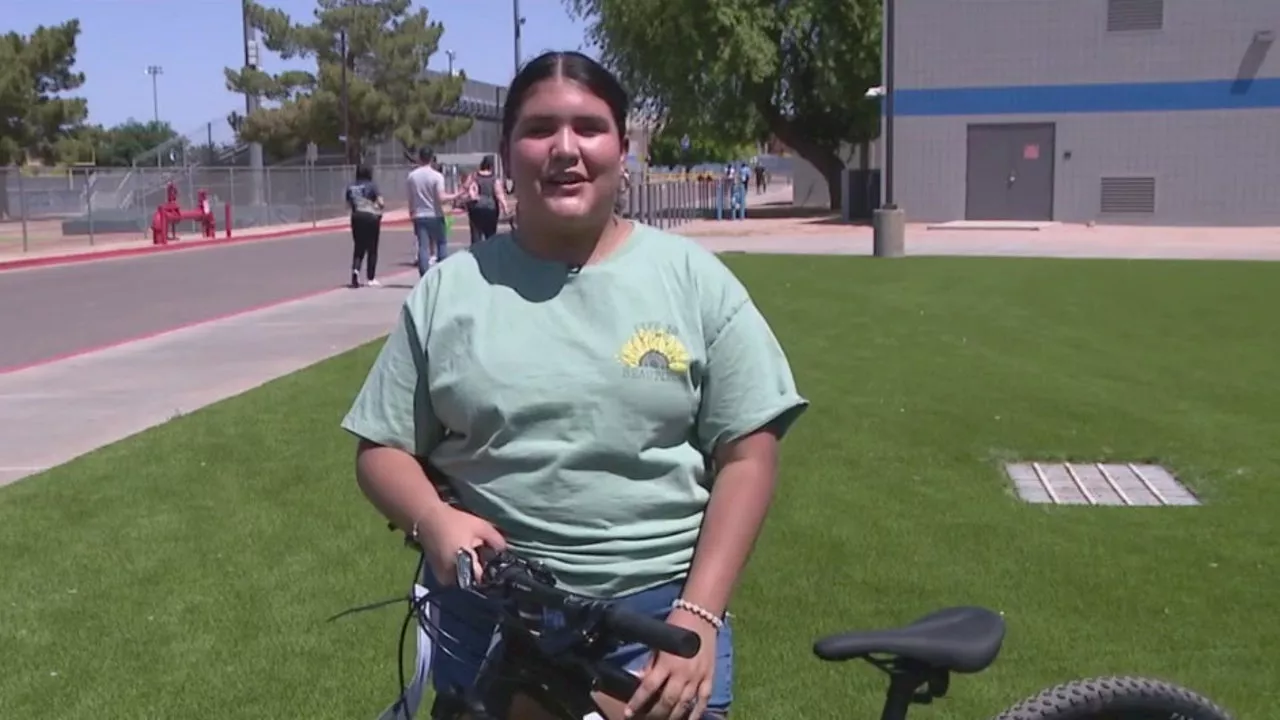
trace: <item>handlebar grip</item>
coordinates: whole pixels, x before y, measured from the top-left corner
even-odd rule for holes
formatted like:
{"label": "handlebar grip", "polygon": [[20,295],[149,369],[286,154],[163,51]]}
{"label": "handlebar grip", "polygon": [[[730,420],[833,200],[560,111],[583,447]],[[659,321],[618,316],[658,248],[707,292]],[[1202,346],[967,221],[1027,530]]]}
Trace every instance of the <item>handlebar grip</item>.
{"label": "handlebar grip", "polygon": [[642,679],[621,668],[606,661],[597,664],[595,669],[597,673],[596,684],[596,689],[611,697],[623,702],[629,701],[641,683]]}
{"label": "handlebar grip", "polygon": [[609,631],[619,639],[644,645],[656,651],[668,653],[686,658],[692,658],[700,651],[701,639],[698,634],[651,617],[626,610],[615,605],[610,607],[606,612],[604,620]]}

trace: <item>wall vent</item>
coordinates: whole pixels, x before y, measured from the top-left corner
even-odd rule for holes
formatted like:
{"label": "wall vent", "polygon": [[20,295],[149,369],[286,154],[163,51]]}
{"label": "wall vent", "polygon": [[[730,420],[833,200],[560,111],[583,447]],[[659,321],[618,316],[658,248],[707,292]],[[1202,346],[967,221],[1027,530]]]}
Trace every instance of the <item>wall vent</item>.
{"label": "wall vent", "polygon": [[1164,0],[1108,0],[1107,9],[1107,31],[1112,32],[1143,31],[1159,30],[1163,29],[1164,9]]}
{"label": "wall vent", "polygon": [[1155,210],[1156,181],[1154,177],[1103,177],[1101,181],[1100,201],[1102,214],[1107,215],[1127,214],[1153,214]]}

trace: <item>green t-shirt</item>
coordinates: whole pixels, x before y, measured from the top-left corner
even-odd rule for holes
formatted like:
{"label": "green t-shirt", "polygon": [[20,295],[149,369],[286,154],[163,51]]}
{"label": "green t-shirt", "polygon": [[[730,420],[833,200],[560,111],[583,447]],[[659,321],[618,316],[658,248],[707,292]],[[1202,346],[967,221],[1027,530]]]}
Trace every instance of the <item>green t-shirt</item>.
{"label": "green t-shirt", "polygon": [[431,268],[407,297],[401,315],[342,425],[354,435],[423,457],[468,510],[496,524],[514,550],[546,564],[568,590],[599,597],[627,594],[686,576],[710,491],[709,458],[716,446],[771,424],[783,433],[808,404],[797,391],[784,351],[742,285],[716,256],[684,238],[638,224],[623,245],[602,262],[575,269],[530,255],[508,235],[496,236]]}

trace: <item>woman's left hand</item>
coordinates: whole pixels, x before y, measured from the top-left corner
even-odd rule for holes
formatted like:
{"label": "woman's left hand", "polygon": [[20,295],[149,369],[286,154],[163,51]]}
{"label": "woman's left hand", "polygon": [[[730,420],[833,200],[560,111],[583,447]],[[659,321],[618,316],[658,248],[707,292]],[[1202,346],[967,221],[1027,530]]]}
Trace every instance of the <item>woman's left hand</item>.
{"label": "woman's left hand", "polygon": [[[712,691],[717,647],[717,631],[711,624],[696,615],[680,609],[674,609],[667,618],[668,623],[697,633],[701,640],[700,651],[691,659],[665,653],[656,653],[642,674],[642,683],[628,703],[625,712],[625,717],[649,720],[698,720],[705,711]],[[642,711],[652,700],[652,707]]]}

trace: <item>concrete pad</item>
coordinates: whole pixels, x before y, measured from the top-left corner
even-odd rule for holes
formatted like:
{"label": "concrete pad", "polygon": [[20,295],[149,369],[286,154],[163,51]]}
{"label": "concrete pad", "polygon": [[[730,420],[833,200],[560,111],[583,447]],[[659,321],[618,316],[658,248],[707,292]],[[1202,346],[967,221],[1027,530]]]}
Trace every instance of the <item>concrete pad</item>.
{"label": "concrete pad", "polygon": [[973,230],[996,231],[1038,231],[1058,224],[1051,222],[1005,221],[984,221],[960,220],[925,225],[927,230]]}
{"label": "concrete pad", "polygon": [[386,277],[389,287],[339,290],[246,314],[215,321],[0,376],[0,485],[7,484],[213,403],[241,393],[383,336],[393,325],[402,302],[417,274],[413,271]]}
{"label": "concrete pad", "polygon": [[[917,226],[908,228],[905,246],[906,256],[949,256],[1132,259],[1241,260],[1280,260],[1280,232],[1273,238],[1263,234],[1227,233],[1190,238],[1180,234],[1147,234],[1131,236],[1116,232],[1096,233],[1060,232],[1056,227],[1033,233],[1019,232],[926,231]],[[872,236],[869,228],[854,232],[816,234],[720,235],[694,237],[696,241],[714,252],[743,252],[769,254],[818,254],[871,256]]]}

